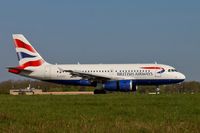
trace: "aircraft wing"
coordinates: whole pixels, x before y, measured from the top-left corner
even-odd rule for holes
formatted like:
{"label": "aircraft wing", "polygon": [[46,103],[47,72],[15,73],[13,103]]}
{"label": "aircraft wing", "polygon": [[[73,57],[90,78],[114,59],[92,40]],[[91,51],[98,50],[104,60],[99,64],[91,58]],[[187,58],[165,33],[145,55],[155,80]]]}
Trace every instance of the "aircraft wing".
{"label": "aircraft wing", "polygon": [[59,68],[61,71],[71,73],[69,74],[73,77],[81,77],[82,79],[86,79],[92,81],[102,82],[110,80],[120,80],[121,78],[120,79],[115,77],[103,75],[95,74],[88,73],[84,73],[79,71],[73,70],[64,70],[60,68]]}

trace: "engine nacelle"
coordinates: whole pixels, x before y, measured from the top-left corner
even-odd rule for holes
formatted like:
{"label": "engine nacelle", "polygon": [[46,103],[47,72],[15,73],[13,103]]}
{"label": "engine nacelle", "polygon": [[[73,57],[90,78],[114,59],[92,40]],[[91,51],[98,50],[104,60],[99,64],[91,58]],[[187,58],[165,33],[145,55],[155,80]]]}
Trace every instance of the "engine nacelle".
{"label": "engine nacelle", "polygon": [[119,83],[119,87],[120,91],[131,91],[132,89],[132,81],[130,80],[120,80]]}
{"label": "engine nacelle", "polygon": [[106,90],[111,91],[131,91],[133,87],[132,80],[121,80],[117,81],[107,81],[107,82],[103,84],[103,88]]}

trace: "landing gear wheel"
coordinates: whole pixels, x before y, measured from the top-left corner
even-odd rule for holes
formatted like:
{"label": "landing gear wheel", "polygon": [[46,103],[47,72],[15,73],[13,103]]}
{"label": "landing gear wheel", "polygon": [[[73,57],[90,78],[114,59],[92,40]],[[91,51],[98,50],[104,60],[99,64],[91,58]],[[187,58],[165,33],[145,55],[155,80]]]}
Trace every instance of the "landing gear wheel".
{"label": "landing gear wheel", "polygon": [[133,94],[136,94],[137,88],[137,87],[138,86],[134,85],[133,84],[132,89]]}
{"label": "landing gear wheel", "polygon": [[102,89],[96,89],[95,91],[94,89],[94,94],[106,94],[106,91]]}

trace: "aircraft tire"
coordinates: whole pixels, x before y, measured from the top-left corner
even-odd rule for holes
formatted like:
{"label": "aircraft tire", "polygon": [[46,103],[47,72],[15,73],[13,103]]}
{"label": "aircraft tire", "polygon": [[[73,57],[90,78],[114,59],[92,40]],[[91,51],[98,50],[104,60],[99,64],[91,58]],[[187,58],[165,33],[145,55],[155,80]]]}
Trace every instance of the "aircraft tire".
{"label": "aircraft tire", "polygon": [[102,89],[96,89],[95,91],[94,89],[94,94],[106,94],[106,91]]}

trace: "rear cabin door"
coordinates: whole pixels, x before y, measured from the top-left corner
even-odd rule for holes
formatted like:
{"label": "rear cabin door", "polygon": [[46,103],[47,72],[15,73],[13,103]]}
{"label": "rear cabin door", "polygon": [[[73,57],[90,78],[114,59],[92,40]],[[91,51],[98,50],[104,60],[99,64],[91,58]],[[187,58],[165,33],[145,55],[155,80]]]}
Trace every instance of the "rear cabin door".
{"label": "rear cabin door", "polygon": [[45,66],[44,74],[44,78],[47,79],[51,79],[51,67],[49,66]]}

